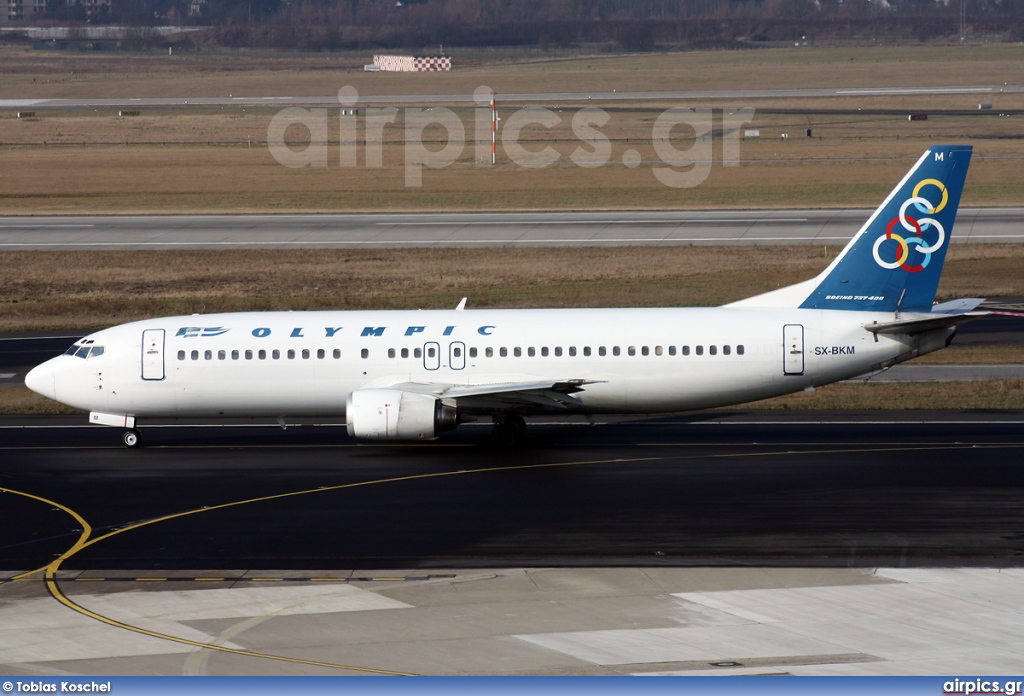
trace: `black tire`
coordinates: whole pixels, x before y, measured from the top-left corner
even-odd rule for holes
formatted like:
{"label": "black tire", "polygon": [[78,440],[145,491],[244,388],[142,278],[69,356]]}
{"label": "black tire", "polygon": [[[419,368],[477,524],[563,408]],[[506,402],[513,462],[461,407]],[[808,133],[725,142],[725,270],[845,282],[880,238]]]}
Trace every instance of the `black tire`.
{"label": "black tire", "polygon": [[125,446],[131,448],[139,447],[141,443],[141,433],[137,430],[131,429],[125,431],[122,435],[122,441]]}
{"label": "black tire", "polygon": [[516,414],[510,414],[505,420],[515,426],[518,434],[518,439],[521,441],[526,436],[526,422],[522,417]]}
{"label": "black tire", "polygon": [[510,449],[516,446],[520,440],[518,430],[514,424],[507,421],[502,421],[495,424],[491,436],[491,442],[493,446],[499,449]]}

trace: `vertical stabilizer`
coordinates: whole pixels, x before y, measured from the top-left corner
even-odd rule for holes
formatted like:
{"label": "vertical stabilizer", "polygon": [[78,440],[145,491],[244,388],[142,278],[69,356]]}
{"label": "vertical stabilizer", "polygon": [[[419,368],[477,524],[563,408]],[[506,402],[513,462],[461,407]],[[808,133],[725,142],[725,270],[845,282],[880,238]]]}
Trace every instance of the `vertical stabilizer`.
{"label": "vertical stabilizer", "polygon": [[921,158],[864,225],[839,256],[816,280],[816,285],[800,306],[804,308],[873,311],[930,311],[934,300],[972,152],[971,145],[933,146]]}

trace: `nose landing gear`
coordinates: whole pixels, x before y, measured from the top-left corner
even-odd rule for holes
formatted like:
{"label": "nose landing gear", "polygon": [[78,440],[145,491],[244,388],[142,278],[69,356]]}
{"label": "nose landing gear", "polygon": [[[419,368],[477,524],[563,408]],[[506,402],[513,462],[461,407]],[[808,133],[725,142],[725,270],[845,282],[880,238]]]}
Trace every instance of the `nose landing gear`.
{"label": "nose landing gear", "polygon": [[139,430],[135,429],[130,429],[123,432],[122,437],[122,441],[125,446],[131,448],[135,448],[140,446],[141,438],[141,434]]}

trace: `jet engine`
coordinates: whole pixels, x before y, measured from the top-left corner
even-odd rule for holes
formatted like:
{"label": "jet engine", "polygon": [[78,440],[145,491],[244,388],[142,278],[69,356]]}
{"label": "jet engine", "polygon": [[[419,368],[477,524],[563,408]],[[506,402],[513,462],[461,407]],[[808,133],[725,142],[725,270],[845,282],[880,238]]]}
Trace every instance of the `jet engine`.
{"label": "jet engine", "polygon": [[453,429],[459,424],[458,412],[454,404],[431,395],[405,391],[397,389],[365,389],[352,392],[348,395],[346,411],[347,429],[350,436],[358,438],[400,440],[433,439],[438,433]]}

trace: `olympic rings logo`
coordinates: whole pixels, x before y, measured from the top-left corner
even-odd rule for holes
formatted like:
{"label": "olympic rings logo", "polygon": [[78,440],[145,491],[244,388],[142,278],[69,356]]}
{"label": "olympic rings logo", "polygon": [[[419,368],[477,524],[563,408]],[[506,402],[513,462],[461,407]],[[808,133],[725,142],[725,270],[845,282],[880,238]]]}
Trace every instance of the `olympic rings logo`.
{"label": "olympic rings logo", "polygon": [[[929,265],[932,253],[941,248],[945,240],[945,230],[938,221],[930,217],[916,219],[907,215],[907,210],[912,204],[918,212],[927,215],[937,214],[944,209],[948,201],[948,192],[943,183],[935,179],[923,179],[913,189],[912,196],[901,205],[898,216],[890,221],[884,234],[879,236],[873,246],[873,257],[878,265],[889,270],[900,268],[913,273],[921,271]],[[898,245],[895,250],[895,260],[891,262],[884,261],[880,254],[880,249],[887,240],[895,241]],[[936,205],[919,194],[925,186],[937,187],[941,195],[941,201]],[[907,265],[911,245],[917,246],[920,253],[924,254],[923,263],[913,266]],[[933,244],[929,245],[922,236],[924,232],[934,227],[939,235]],[[897,223],[908,232],[913,232],[915,236],[906,237],[892,232]]]}

